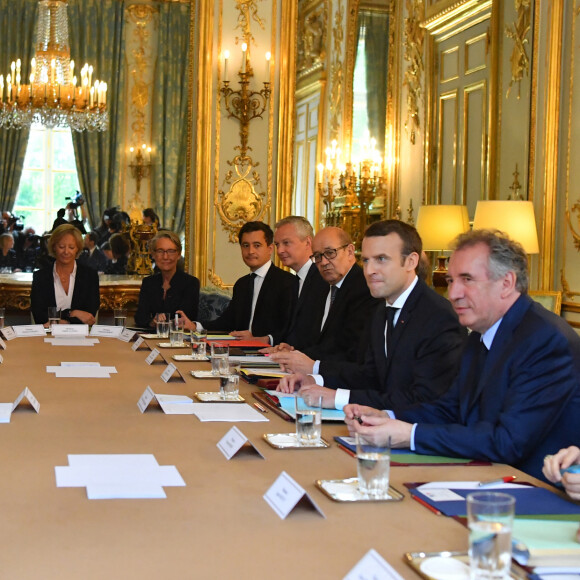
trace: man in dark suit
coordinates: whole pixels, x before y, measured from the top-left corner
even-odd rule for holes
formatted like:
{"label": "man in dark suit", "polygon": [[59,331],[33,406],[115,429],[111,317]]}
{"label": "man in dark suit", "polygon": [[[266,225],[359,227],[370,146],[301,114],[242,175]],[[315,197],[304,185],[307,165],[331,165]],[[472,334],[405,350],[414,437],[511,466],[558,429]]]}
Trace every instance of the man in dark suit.
{"label": "man in dark suit", "polygon": [[459,235],[455,251],[450,259],[448,277],[449,297],[462,325],[472,328],[461,362],[459,373],[450,390],[437,401],[417,405],[401,411],[395,408],[390,414],[354,404],[344,407],[349,428],[379,441],[390,437],[393,447],[408,447],[420,453],[465,457],[510,464],[540,479],[544,455],[577,442],[580,411],[580,338],[565,321],[531,300],[528,295],[527,257],[521,246],[500,233],[481,230]]}
{"label": "man in dark suit", "polygon": [[292,391],[301,386],[301,392],[322,395],[324,406],[342,409],[348,402],[370,405],[380,408],[400,408],[419,402],[432,400],[442,395],[450,386],[457,372],[461,353],[467,333],[461,326],[449,302],[431,289],[417,276],[422,248],[421,240],[415,228],[399,220],[385,220],[371,225],[365,233],[362,244],[362,258],[366,280],[372,295],[382,300],[372,319],[367,350],[364,362],[360,364],[350,362],[322,361],[318,376],[295,375],[282,382],[280,390]]}
{"label": "man in dark suit", "polygon": [[79,262],[88,266],[98,272],[105,272],[106,266],[107,268],[108,259],[102,251],[102,250],[97,247],[98,237],[95,232],[89,232],[84,237],[84,249],[79,258]]}
{"label": "man in dark suit", "polygon": [[250,268],[251,273],[237,280],[234,286],[232,299],[224,312],[216,320],[200,322],[208,330],[226,331],[237,337],[245,339],[283,332],[288,325],[292,303],[292,292],[294,276],[273,265],[271,259],[273,248],[273,233],[271,228],[263,222],[255,221],[243,225],[239,233],[239,240],[243,262]]}
{"label": "man in dark suit", "polygon": [[342,229],[335,227],[323,228],[313,239],[313,259],[322,277],[330,286],[326,294],[324,308],[313,314],[319,333],[315,341],[299,350],[285,350],[271,355],[272,359],[280,363],[290,371],[307,373],[317,372],[321,360],[347,360],[354,361],[362,357],[366,349],[366,328],[372,313],[378,302],[372,297],[366,284],[362,270],[356,263],[355,249],[347,233]]}

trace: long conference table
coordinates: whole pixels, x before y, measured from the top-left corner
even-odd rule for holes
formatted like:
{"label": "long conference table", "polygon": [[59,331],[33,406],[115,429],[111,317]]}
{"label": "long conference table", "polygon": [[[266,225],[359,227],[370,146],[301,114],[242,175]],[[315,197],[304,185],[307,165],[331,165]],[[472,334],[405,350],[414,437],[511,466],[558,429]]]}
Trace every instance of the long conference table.
{"label": "long conference table", "polygon": [[[402,483],[441,480],[480,480],[515,474],[530,482],[535,480],[508,466],[453,466],[391,467],[391,484],[405,496],[402,502],[378,503],[336,503],[321,493],[315,485],[316,479],[338,479],[356,476],[356,461],[333,443],[329,449],[281,450],[268,446],[262,434],[291,432],[295,426],[268,411],[269,422],[236,424],[266,459],[245,453],[228,461],[215,445],[233,425],[225,422],[201,422],[193,415],[167,415],[155,407],[141,414],[136,403],[148,385],[157,393],[189,395],[199,391],[218,390],[218,380],[194,380],[189,370],[210,368],[207,362],[176,362],[186,381],[165,383],[160,376],[166,365],[146,365],[147,350],[132,351],[130,344],[106,337],[93,347],[57,347],[33,337],[12,339],[2,353],[0,402],[12,402],[27,385],[40,403],[40,414],[26,406],[15,409],[9,424],[0,424],[0,577],[8,579],[62,579],[318,578],[343,578],[372,547],[405,578],[414,579],[420,577],[402,559],[406,551],[467,550],[467,530],[454,520],[434,514],[413,500]],[[165,488],[167,499],[88,500],[85,488],[56,488],[54,467],[68,465],[67,454],[154,454],[160,465],[176,465],[187,486]],[[283,470],[307,491],[327,517],[300,507],[282,521],[262,497]],[[64,361],[88,361],[115,366],[118,372],[107,379],[58,378],[46,372],[46,365],[58,365]],[[323,424],[323,438],[346,433],[344,424]],[[255,387],[242,382],[240,393],[250,405]],[[189,351],[163,349],[164,358]]]}

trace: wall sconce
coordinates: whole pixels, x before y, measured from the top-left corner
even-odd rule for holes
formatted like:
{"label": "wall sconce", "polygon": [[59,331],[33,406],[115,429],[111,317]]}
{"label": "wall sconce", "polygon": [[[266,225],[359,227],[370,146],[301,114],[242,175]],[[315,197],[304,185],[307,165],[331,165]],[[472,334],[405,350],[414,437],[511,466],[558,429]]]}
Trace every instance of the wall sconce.
{"label": "wall sconce", "polygon": [[144,143],[140,148],[135,149],[134,147],[130,147],[130,161],[129,165],[132,177],[136,180],[136,189],[137,195],[139,195],[142,180],[150,177],[151,169],[151,151],[153,150]]}
{"label": "wall sconce", "polygon": [[469,230],[469,223],[467,207],[462,205],[424,205],[419,208],[417,219],[417,230],[422,240],[424,252],[437,252],[437,266],[432,273],[433,286],[441,295],[445,294],[447,287],[446,277],[447,273],[446,262],[447,258],[442,252],[450,250],[454,239],[460,234]]}
{"label": "wall sconce", "polygon": [[473,229],[494,229],[506,233],[511,239],[520,243],[527,254],[539,254],[539,248],[536,224],[533,205],[532,201],[493,200],[491,201],[478,201],[476,208],[473,225]]}

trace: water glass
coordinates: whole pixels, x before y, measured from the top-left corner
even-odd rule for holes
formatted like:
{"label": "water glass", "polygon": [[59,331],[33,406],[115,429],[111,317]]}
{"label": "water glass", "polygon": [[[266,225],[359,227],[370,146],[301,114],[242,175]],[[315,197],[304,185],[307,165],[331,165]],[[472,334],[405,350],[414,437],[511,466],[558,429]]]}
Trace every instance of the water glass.
{"label": "water glass", "polygon": [[509,494],[497,492],[477,492],[467,495],[467,512],[469,532],[469,557],[472,580],[506,580],[510,578],[513,518],[515,510],[515,498]]}
{"label": "water glass", "polygon": [[234,400],[238,398],[239,394],[239,375],[230,373],[226,374],[220,375],[220,397],[225,400]]}
{"label": "water glass", "polygon": [[56,306],[50,306],[52,307],[48,307],[48,312],[47,312],[49,328],[51,328],[53,324],[59,324],[60,320],[60,312]]}
{"label": "water glass", "polygon": [[206,356],[206,348],[207,330],[199,330],[197,331],[192,331],[191,334],[192,358],[196,360],[205,360]]}
{"label": "water glass", "polygon": [[117,308],[119,309],[114,309],[114,322],[115,326],[122,326],[122,327],[126,326],[127,310],[123,308]]}
{"label": "water glass", "polygon": [[170,325],[170,341],[171,347],[180,347],[184,346],[184,323],[183,319],[175,319],[171,320]]}
{"label": "water glass", "polygon": [[361,493],[370,498],[377,499],[389,498],[390,453],[391,455],[390,436],[387,440],[384,445],[379,445],[356,433],[356,450],[358,482],[358,488]]}
{"label": "water glass", "polygon": [[303,397],[295,396],[296,426],[296,434],[298,444],[303,446],[316,445],[320,442],[321,434],[322,408],[322,397],[318,396]]}
{"label": "water glass", "polygon": [[0,307],[0,329],[4,328],[5,322],[5,309],[4,307]]}
{"label": "water glass", "polygon": [[[220,368],[225,368],[224,365],[229,367],[229,346],[218,343],[211,343],[211,356],[212,374],[216,376],[220,374]],[[225,358],[225,363],[219,361],[223,361]]]}
{"label": "water glass", "polygon": [[170,317],[169,313],[158,313],[155,318],[156,322],[157,332],[157,336],[160,338],[169,338],[169,325]]}

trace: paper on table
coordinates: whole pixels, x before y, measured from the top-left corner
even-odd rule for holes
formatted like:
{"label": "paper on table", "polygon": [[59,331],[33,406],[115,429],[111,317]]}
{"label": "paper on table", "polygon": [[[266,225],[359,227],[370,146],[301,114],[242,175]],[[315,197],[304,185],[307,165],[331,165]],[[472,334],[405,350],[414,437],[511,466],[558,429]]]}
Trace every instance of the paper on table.
{"label": "paper on table", "polygon": [[418,491],[423,491],[427,489],[462,489],[483,491],[501,489],[529,488],[529,486],[515,483],[501,483],[490,485],[483,487],[479,485],[480,481],[436,481],[434,482],[429,482],[417,487]]}
{"label": "paper on table", "polygon": [[234,422],[238,421],[255,422],[268,422],[269,420],[260,413],[247,404],[225,405],[221,403],[193,403],[194,408],[193,412],[202,422],[209,421],[215,421]]}
{"label": "paper on table", "polygon": [[11,403],[0,403],[0,423],[9,423],[10,421],[11,415],[13,408],[13,404]]}
{"label": "paper on table", "polygon": [[194,410],[193,403],[185,403],[179,402],[175,403],[163,402],[159,402],[159,404],[165,414],[188,415],[194,414]]}
{"label": "paper on table", "polygon": [[240,369],[240,373],[248,375],[258,375],[262,377],[282,378],[291,374],[291,373],[280,370],[266,368],[248,367]]}
{"label": "paper on table", "polygon": [[55,373],[56,377],[63,378],[109,378],[111,373],[116,373],[117,371],[115,367],[102,367],[97,363],[74,364],[68,363],[61,363],[61,366],[47,366],[45,370],[49,373]]}
{"label": "paper on table", "polygon": [[95,338],[73,337],[55,337],[53,338],[45,338],[44,342],[50,343],[54,346],[93,346],[97,343],[99,343],[99,340]]}
{"label": "paper on table", "polygon": [[262,365],[266,365],[279,368],[279,364],[274,361],[268,357],[264,356],[255,356],[249,355],[247,356],[229,356],[229,362],[235,364],[239,364],[245,366],[256,364]]}
{"label": "paper on table", "polygon": [[[267,393],[278,397],[282,409],[294,419],[296,414],[294,399],[297,395],[293,394],[284,394],[271,390],[266,390]],[[345,415],[342,410],[330,409],[322,409],[322,420],[331,421],[344,421]]]}

